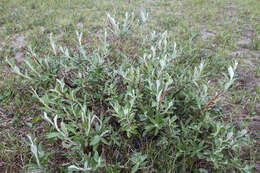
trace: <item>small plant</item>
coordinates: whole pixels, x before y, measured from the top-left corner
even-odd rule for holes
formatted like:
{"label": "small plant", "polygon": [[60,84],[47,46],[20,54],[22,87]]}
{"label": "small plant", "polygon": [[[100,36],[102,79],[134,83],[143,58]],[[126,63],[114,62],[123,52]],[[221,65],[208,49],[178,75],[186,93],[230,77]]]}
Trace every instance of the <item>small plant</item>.
{"label": "small plant", "polygon": [[[39,108],[42,112],[42,118],[48,122],[50,126],[49,131],[46,135],[46,139],[51,139],[59,142],[62,154],[68,161],[66,168],[70,172],[76,171],[89,172],[135,172],[139,171],[144,172],[226,172],[230,171],[243,172],[250,172],[252,166],[241,160],[239,154],[241,150],[249,145],[250,139],[246,129],[236,130],[230,121],[227,121],[221,107],[215,103],[232,85],[235,79],[236,62],[228,68],[228,74],[224,74],[225,80],[222,84],[222,89],[213,96],[209,94],[210,84],[207,80],[207,73],[203,71],[208,64],[206,59],[195,64],[193,60],[185,59],[179,52],[181,46],[167,41],[167,32],[159,33],[155,31],[151,31],[143,25],[147,21],[148,13],[142,12],[140,17],[126,13],[123,22],[117,21],[107,13],[109,26],[105,30],[99,46],[95,49],[89,49],[82,42],[83,35],[77,32],[77,49],[66,48],[61,46],[57,46],[51,36],[51,46],[53,54],[40,59],[30,48],[30,57],[21,68],[8,60],[7,61],[17,75],[27,82],[35,99],[39,102]],[[30,135],[30,146],[36,162],[36,168],[47,171],[48,164],[41,164],[42,152],[37,149],[37,145]],[[128,50],[129,44],[116,44],[114,43],[130,43],[136,47]],[[141,40],[136,40],[135,35],[141,36]],[[133,55],[133,51],[138,53],[138,57]]]}

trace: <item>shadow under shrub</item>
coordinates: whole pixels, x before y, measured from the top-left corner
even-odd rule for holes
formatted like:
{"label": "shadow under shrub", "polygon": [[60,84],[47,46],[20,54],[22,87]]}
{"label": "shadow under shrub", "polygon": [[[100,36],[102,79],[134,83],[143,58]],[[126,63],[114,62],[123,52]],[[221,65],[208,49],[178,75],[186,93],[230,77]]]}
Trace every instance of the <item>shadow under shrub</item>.
{"label": "shadow under shrub", "polygon": [[[46,138],[62,141],[59,147],[64,148],[62,155],[66,158],[67,164],[66,170],[70,172],[77,171],[88,172],[137,172],[226,172],[231,171],[250,172],[253,168],[239,157],[243,147],[249,147],[250,140],[246,128],[238,131],[221,111],[221,105],[212,105],[235,82],[234,73],[237,63],[229,67],[228,72],[216,95],[209,95],[210,86],[206,74],[203,70],[207,64],[206,60],[198,64],[191,64],[192,60],[187,59],[183,60],[175,43],[167,42],[167,32],[161,33],[150,31],[146,23],[148,14],[142,11],[140,16],[126,13],[125,17],[120,23],[108,14],[107,25],[99,41],[99,47],[90,49],[82,43],[83,35],[77,32],[78,42],[74,49],[57,46],[51,37],[51,46],[53,54],[40,59],[31,49],[30,57],[22,67],[16,67],[13,62],[8,61],[14,72],[27,81],[35,98],[39,101],[39,108],[43,113],[42,118],[49,122],[51,126],[50,131],[46,134]],[[43,147],[39,148],[35,139],[28,135],[32,152],[36,162],[35,164],[30,163],[30,168],[48,171],[48,160],[52,156],[44,157]]]}

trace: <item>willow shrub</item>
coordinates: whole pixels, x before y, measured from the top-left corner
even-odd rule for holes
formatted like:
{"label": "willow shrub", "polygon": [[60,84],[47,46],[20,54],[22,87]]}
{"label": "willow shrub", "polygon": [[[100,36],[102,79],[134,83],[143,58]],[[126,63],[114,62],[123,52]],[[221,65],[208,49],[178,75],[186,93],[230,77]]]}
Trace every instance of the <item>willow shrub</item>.
{"label": "willow shrub", "polygon": [[[236,130],[222,110],[221,104],[213,104],[225,93],[235,80],[236,61],[229,67],[224,75],[219,91],[214,96],[210,85],[208,72],[203,70],[209,65],[206,60],[183,57],[181,53],[181,45],[168,41],[166,32],[151,31],[146,23],[148,14],[142,11],[140,16],[126,13],[124,20],[116,21],[111,15],[107,14],[107,25],[95,48],[83,43],[83,34],[76,32],[78,42],[71,48],[58,46],[50,36],[51,43],[50,47],[53,53],[40,59],[31,49],[27,60],[23,66],[17,66],[12,62],[7,60],[14,72],[30,87],[34,99],[39,102],[39,108],[42,112],[42,117],[50,125],[45,136],[49,140],[56,144],[66,164],[56,165],[66,172],[153,172],[226,172],[230,171],[243,172],[249,172],[253,168],[239,157],[243,148],[248,147],[250,140],[246,129]],[[44,172],[53,171],[50,167],[48,160],[55,156],[49,151],[45,151],[47,146],[37,144],[37,139],[28,134],[29,144],[35,162],[29,164],[29,169],[39,169]]]}

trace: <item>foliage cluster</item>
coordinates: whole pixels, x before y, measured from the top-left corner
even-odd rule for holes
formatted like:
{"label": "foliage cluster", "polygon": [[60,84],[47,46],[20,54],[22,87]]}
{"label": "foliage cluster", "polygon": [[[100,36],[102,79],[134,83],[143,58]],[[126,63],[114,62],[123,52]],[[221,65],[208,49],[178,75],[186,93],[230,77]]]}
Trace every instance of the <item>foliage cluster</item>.
{"label": "foliage cluster", "polygon": [[[61,148],[60,153],[67,162],[66,166],[59,165],[63,171],[101,172],[213,172],[217,171],[224,172],[232,171],[245,172],[250,172],[252,166],[240,159],[240,153],[244,147],[247,147],[250,140],[246,129],[235,129],[227,115],[223,114],[221,105],[214,104],[232,85],[235,79],[236,62],[228,68],[228,72],[220,84],[222,89],[214,94],[208,92],[211,84],[208,79],[208,73],[203,70],[211,65],[206,59],[190,58],[182,56],[182,46],[168,41],[166,32],[150,31],[146,23],[149,15],[143,10],[140,15],[126,13],[123,21],[117,21],[111,15],[107,13],[107,26],[99,40],[98,46],[93,48],[83,42],[83,34],[76,32],[77,40],[74,47],[68,48],[59,45],[58,47],[50,34],[52,54],[40,58],[30,48],[29,58],[23,66],[16,66],[14,62],[7,61],[17,75],[22,78],[31,89],[34,98],[39,104],[39,110],[43,111],[42,118],[48,122],[46,138],[57,144]],[[28,165],[28,169],[39,169],[45,172],[51,170],[48,162],[52,155],[43,144],[28,134],[29,143],[35,163]]]}

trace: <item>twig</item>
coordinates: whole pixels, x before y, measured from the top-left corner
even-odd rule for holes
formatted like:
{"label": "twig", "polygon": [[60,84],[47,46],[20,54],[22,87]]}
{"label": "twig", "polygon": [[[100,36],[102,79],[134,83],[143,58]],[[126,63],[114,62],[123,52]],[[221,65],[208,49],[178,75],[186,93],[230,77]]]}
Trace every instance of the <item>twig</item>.
{"label": "twig", "polygon": [[[166,91],[166,89],[165,91],[164,89],[160,97],[159,106],[159,110],[160,110],[162,102],[167,94],[174,89],[170,89]],[[178,90],[173,94],[173,98],[177,96],[176,95],[180,93],[186,86],[189,82],[186,83]]]}
{"label": "twig", "polygon": [[38,60],[35,55],[34,56],[32,52],[28,50],[28,47],[25,48],[25,49],[31,56],[36,63],[40,66],[40,62]]}
{"label": "twig", "polygon": [[218,97],[224,94],[224,92],[220,93],[218,93],[218,94],[208,101],[202,112],[205,113],[207,110],[210,104],[215,101]]}

